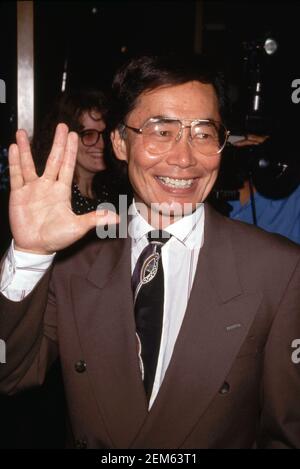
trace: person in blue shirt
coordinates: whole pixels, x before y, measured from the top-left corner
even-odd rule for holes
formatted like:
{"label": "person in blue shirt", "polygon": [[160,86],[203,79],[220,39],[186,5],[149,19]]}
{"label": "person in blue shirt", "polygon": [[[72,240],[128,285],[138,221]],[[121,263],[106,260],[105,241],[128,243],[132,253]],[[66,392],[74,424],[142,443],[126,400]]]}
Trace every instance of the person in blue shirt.
{"label": "person in blue shirt", "polygon": [[[300,244],[300,184],[288,197],[278,199],[267,198],[260,193],[253,186],[254,194],[254,199],[256,211],[257,226],[267,231],[280,234],[299,244]],[[243,187],[239,190],[240,194],[240,200],[230,201],[232,209],[229,214],[230,218],[242,221],[248,223],[254,223],[251,202],[249,181],[246,180]],[[251,145],[258,145],[262,143],[266,140],[267,136],[247,135],[245,138],[234,143],[235,147],[241,147]]]}

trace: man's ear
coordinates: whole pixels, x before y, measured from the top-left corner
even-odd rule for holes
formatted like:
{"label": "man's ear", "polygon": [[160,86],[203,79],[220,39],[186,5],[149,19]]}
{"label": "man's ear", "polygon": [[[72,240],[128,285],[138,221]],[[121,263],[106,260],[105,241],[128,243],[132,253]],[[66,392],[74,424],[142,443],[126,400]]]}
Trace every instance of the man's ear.
{"label": "man's ear", "polygon": [[112,131],[110,135],[114,152],[117,159],[128,162],[127,147],[125,139],[121,136],[120,132],[117,128],[116,130]]}

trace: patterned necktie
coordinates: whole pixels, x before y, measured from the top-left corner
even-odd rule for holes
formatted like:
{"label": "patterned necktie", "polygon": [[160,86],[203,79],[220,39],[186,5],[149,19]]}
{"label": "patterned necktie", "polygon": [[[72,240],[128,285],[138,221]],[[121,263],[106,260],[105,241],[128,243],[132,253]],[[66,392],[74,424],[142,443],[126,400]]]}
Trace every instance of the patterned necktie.
{"label": "patterned necktie", "polygon": [[164,295],[164,276],[161,255],[161,248],[170,238],[170,234],[160,230],[155,230],[148,233],[147,237],[149,242],[140,255],[136,264],[132,277],[132,287],[134,298],[134,304],[139,361],[146,394],[149,402],[152,392],[159,352],[163,319]]}

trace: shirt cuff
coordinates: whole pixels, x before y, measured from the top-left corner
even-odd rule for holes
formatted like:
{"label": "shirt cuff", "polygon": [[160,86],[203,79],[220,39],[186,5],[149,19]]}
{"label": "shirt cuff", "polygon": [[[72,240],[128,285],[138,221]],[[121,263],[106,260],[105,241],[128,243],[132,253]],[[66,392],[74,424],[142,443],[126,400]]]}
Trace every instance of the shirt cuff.
{"label": "shirt cuff", "polygon": [[12,241],[5,258],[3,262],[0,280],[0,290],[6,297],[15,301],[19,301],[32,291],[52,263],[56,253],[47,255],[35,254],[14,250],[14,241]]}

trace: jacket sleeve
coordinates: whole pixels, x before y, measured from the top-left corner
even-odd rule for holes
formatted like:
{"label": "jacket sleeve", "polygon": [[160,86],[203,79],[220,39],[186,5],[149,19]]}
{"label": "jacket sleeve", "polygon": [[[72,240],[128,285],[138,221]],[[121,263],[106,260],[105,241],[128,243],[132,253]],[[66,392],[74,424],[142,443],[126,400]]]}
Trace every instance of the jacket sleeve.
{"label": "jacket sleeve", "polygon": [[49,283],[52,268],[50,268],[31,293],[19,302],[8,300],[4,295],[0,294],[0,338],[5,348],[5,362],[0,364],[0,393],[13,394],[26,388],[38,385],[43,383],[47,370],[56,358],[58,354],[56,324],[56,310],[54,294],[50,292]]}
{"label": "jacket sleeve", "polygon": [[262,448],[300,448],[300,265],[296,270],[284,294],[271,328],[265,349],[264,365],[262,387],[262,407],[261,422],[257,447]]}

